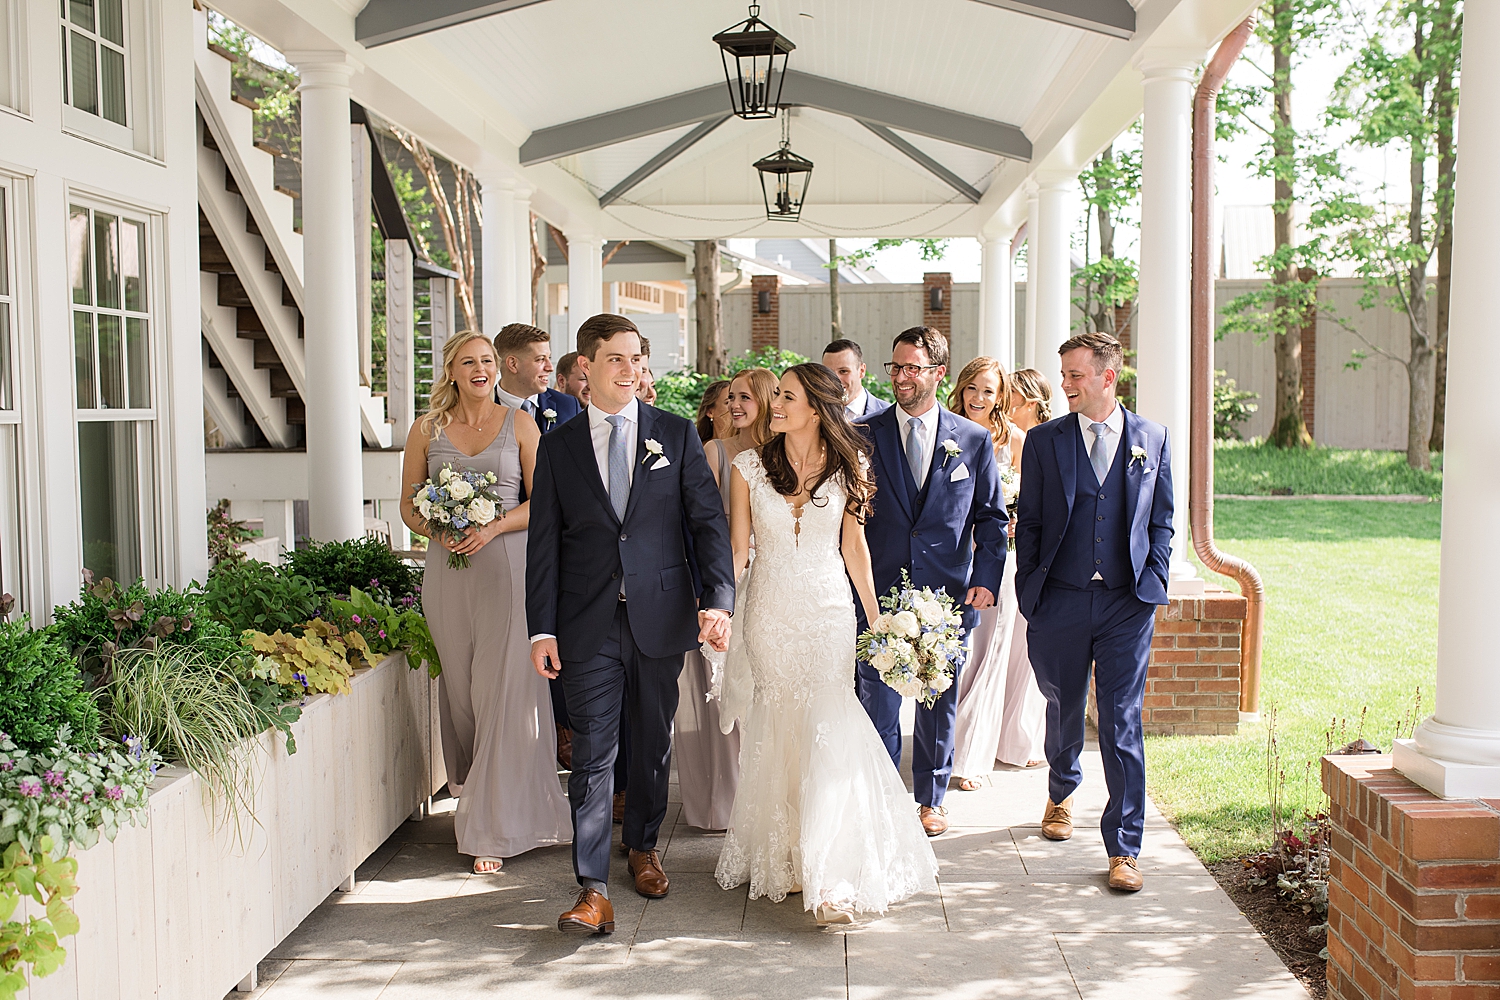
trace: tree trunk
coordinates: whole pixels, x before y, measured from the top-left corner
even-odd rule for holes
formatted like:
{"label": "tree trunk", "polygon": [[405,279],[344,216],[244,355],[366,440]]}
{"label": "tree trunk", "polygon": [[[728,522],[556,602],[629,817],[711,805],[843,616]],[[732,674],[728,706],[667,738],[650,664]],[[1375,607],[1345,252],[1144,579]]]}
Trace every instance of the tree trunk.
{"label": "tree trunk", "polygon": [[[1429,444],[1432,429],[1434,353],[1428,330],[1428,314],[1426,290],[1426,255],[1412,261],[1406,267],[1406,294],[1410,346],[1409,357],[1406,363],[1409,387],[1407,461],[1412,468],[1426,470],[1431,468]],[[1424,247],[1425,169],[1428,150],[1425,143],[1413,141],[1410,145],[1409,174],[1411,197],[1408,214],[1408,239],[1412,248]],[[1411,83],[1419,94],[1425,94],[1428,81],[1425,76],[1423,52],[1424,41],[1419,25],[1414,49],[1417,65]]]}
{"label": "tree trunk", "polygon": [[[1100,298],[1094,308],[1093,320],[1095,331],[1117,336],[1115,319],[1114,290],[1112,284],[1099,288]],[[1107,198],[1101,197],[1097,206],[1096,213],[1099,230],[1100,261],[1115,259],[1114,241],[1115,227]],[[1101,195],[1114,188],[1113,180],[1105,170],[1098,178],[1098,188]],[[1100,154],[1099,159],[1108,162],[1113,161],[1112,144]]]}
{"label": "tree trunk", "polygon": [[722,374],[725,364],[721,322],[721,305],[718,282],[720,259],[719,245],[716,240],[694,240],[694,277],[696,289],[696,367],[698,372],[714,376]]}
{"label": "tree trunk", "polygon": [[1454,122],[1457,106],[1457,93],[1454,85],[1459,27],[1452,0],[1443,0],[1441,30],[1450,48],[1437,73],[1433,99],[1438,167],[1436,183],[1436,223],[1439,228],[1434,326],[1434,349],[1435,359],[1433,421],[1428,451],[1441,452],[1444,447],[1448,331],[1453,241],[1452,237],[1456,151],[1454,140]]}
{"label": "tree trunk", "polygon": [[829,256],[830,264],[835,265],[829,268],[829,291],[832,340],[842,339],[842,317],[839,287],[840,278],[837,263],[838,251],[835,239],[829,239]]}
{"label": "tree trunk", "polygon": [[[1284,256],[1295,240],[1293,166],[1296,150],[1292,119],[1291,56],[1295,44],[1289,32],[1292,0],[1275,0],[1272,5],[1273,31],[1273,98],[1275,125],[1273,149],[1277,165],[1275,172],[1274,235],[1277,254]],[[1290,297],[1283,296],[1276,299],[1276,314],[1284,325],[1274,333],[1275,383],[1274,414],[1270,440],[1278,448],[1307,448],[1314,444],[1302,417],[1301,350],[1302,316],[1292,317]],[[1288,286],[1298,280],[1297,262],[1287,257],[1273,276],[1278,285]]]}

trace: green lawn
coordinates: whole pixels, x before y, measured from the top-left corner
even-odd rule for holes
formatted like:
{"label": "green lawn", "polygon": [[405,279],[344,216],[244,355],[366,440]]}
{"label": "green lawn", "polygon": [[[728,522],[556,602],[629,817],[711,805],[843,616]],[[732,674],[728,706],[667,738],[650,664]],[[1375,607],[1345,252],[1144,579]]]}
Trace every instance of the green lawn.
{"label": "green lawn", "polygon": [[[1266,640],[1263,662],[1262,710],[1276,709],[1278,738],[1287,775],[1286,800],[1293,808],[1319,808],[1322,799],[1317,763],[1338,720],[1344,720],[1340,744],[1361,735],[1386,751],[1420,691],[1422,715],[1431,712],[1434,684],[1440,504],[1290,500],[1217,502],[1215,534],[1223,551],[1247,558],[1261,572],[1267,588]],[[1155,800],[1205,862],[1261,850],[1269,841],[1266,754],[1267,727],[1264,721],[1243,726],[1235,737],[1157,737],[1147,740],[1148,785]]]}
{"label": "green lawn", "polygon": [[[1268,495],[1276,493],[1309,494],[1412,494],[1434,496],[1441,495],[1441,471],[1425,472],[1408,467],[1403,452],[1343,450],[1320,448],[1304,450],[1282,450],[1260,443],[1220,442],[1215,451],[1215,492],[1221,494]],[[1434,470],[1441,470],[1441,454],[1434,456]]]}

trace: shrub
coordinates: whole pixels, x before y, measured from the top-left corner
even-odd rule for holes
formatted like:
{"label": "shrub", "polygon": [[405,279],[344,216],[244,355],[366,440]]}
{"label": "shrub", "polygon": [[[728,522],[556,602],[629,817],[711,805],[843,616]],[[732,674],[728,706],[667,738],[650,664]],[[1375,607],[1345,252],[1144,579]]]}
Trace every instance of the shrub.
{"label": "shrub", "polygon": [[290,627],[317,615],[319,604],[316,586],[312,581],[289,570],[254,560],[246,560],[236,563],[221,563],[211,572],[203,591],[202,606],[207,613],[230,629],[235,636],[247,630],[270,632]]}
{"label": "shrub", "polygon": [[289,553],[286,571],[307,578],[324,592],[347,596],[353,588],[369,589],[378,588],[389,593],[394,602],[417,594],[420,580],[417,573],[409,567],[381,539],[367,537],[353,541],[325,542],[309,541],[306,547]]}
{"label": "shrub", "polygon": [[10,734],[21,747],[39,749],[53,746],[64,727],[85,746],[91,746],[99,731],[99,714],[93,699],[84,689],[77,663],[68,646],[53,629],[32,630],[26,618],[16,622],[0,622],[0,731]]}
{"label": "shrub", "polygon": [[84,591],[77,601],[54,609],[54,628],[94,683],[104,680],[105,660],[121,649],[154,647],[158,644],[198,649],[211,659],[222,660],[237,653],[239,646],[236,636],[228,627],[205,613],[201,592],[194,589],[151,591],[140,579],[124,591],[108,577],[96,583],[86,575]]}
{"label": "shrub", "polygon": [[1237,426],[1249,419],[1258,409],[1258,393],[1239,390],[1234,379],[1228,378],[1225,371],[1216,369],[1213,390],[1214,412],[1214,438],[1220,440],[1244,440]]}
{"label": "shrub", "polygon": [[328,612],[347,631],[355,631],[363,637],[374,660],[398,648],[406,649],[410,669],[418,669],[425,663],[431,677],[439,677],[441,666],[426,618],[412,607],[394,608],[377,601],[370,595],[354,587],[347,600],[335,599],[329,603]]}
{"label": "shrub", "polygon": [[304,693],[349,694],[349,679],[358,665],[372,666],[370,650],[362,635],[356,631],[345,632],[332,622],[315,620],[306,622],[287,633],[279,630],[269,635],[251,630],[244,635],[245,644],[256,654],[258,670],[268,670],[268,676],[284,687],[299,688]]}

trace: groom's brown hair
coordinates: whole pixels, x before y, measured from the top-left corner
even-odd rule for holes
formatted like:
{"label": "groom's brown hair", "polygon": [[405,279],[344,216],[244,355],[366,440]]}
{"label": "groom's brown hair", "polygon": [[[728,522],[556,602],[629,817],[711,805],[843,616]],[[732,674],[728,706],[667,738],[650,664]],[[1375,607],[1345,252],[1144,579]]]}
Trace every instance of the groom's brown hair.
{"label": "groom's brown hair", "polygon": [[590,317],[580,327],[576,336],[576,349],[578,354],[586,357],[591,361],[595,360],[599,345],[621,332],[633,332],[640,336],[637,326],[624,315],[605,313]]}
{"label": "groom's brown hair", "polygon": [[1066,355],[1069,351],[1086,347],[1092,354],[1096,373],[1101,373],[1106,370],[1113,370],[1118,374],[1123,367],[1124,356],[1122,344],[1115,338],[1107,333],[1097,332],[1089,332],[1074,336],[1061,344],[1059,348],[1059,355]]}

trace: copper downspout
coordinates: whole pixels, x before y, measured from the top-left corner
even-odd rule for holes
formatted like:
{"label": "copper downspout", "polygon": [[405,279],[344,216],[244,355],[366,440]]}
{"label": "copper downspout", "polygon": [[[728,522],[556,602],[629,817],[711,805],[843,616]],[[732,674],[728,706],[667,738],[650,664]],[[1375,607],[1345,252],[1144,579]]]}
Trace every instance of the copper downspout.
{"label": "copper downspout", "polygon": [[1217,95],[1231,67],[1240,56],[1254,28],[1256,19],[1254,14],[1239,25],[1221,42],[1203,73],[1193,101],[1192,138],[1192,199],[1190,481],[1190,524],[1195,552],[1209,570],[1235,578],[1247,603],[1247,614],[1243,631],[1240,712],[1256,714],[1259,710],[1265,608],[1263,582],[1257,570],[1246,561],[1219,551],[1213,536],[1213,409],[1212,404],[1213,272],[1214,128]]}

